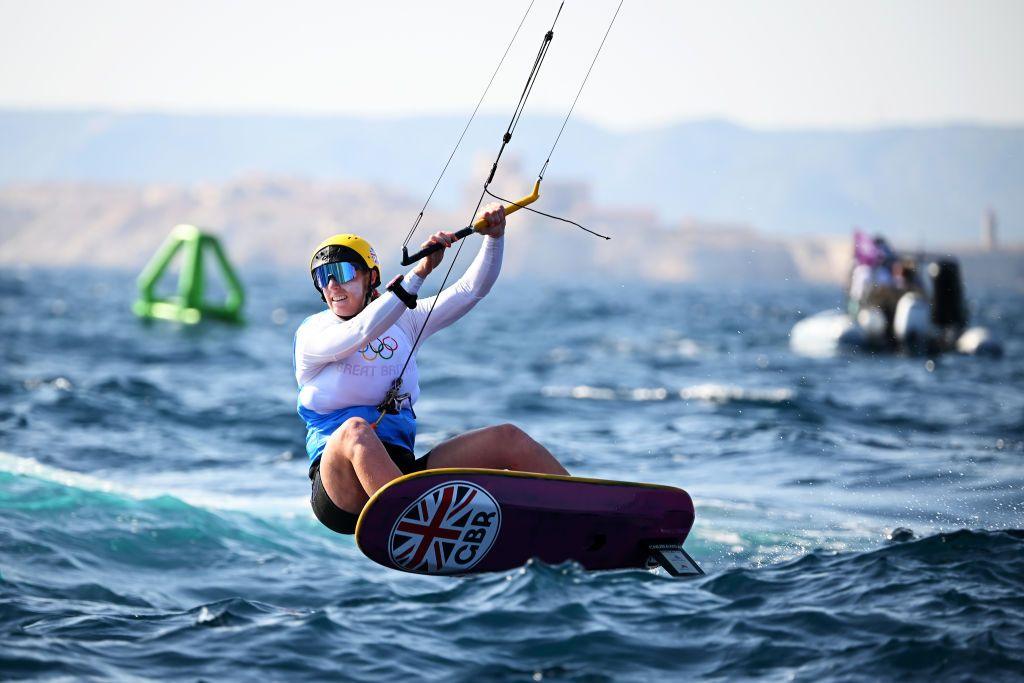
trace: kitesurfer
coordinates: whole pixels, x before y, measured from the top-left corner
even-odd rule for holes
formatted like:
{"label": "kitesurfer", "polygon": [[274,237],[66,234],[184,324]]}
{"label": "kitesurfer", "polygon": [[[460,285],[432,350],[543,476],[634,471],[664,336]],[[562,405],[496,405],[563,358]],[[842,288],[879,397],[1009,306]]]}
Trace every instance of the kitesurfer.
{"label": "kitesurfer", "polygon": [[[299,386],[298,411],[307,426],[307,452],[310,458],[311,503],[318,520],[338,533],[353,534],[360,510],[375,491],[401,475],[430,468],[479,467],[564,475],[568,473],[546,448],[512,424],[484,427],[444,441],[417,460],[413,453],[417,422],[413,407],[419,396],[418,374],[413,346],[422,328],[422,340],[459,319],[489,292],[500,271],[505,231],[505,209],[495,204],[481,212],[487,224],[479,230],[485,236],[479,252],[463,277],[439,293],[436,300],[415,301],[423,281],[443,259],[444,249],[422,258],[409,273],[392,281],[382,294],[380,266],[375,252],[367,241],[351,233],[332,236],[316,247],[310,266],[313,283],[328,309],[307,318],[296,331],[294,352],[295,376]],[[453,232],[437,232],[423,245],[440,244],[447,249],[453,243]],[[393,381],[402,376],[401,395]]]}

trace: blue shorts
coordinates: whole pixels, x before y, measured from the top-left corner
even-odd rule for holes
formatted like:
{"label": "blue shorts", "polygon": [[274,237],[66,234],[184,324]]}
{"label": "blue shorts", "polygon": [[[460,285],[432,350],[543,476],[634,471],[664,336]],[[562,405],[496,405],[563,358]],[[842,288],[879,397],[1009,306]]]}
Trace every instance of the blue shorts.
{"label": "blue shorts", "polygon": [[[307,425],[306,450],[310,460],[310,477],[320,458],[330,436],[350,418],[359,417],[371,423],[377,422],[380,415],[376,408],[371,406],[354,406],[325,414],[316,413],[300,405],[297,411]],[[414,451],[416,428],[415,414],[408,408],[397,414],[385,414],[375,428],[375,433],[382,442],[400,447],[410,452]]]}

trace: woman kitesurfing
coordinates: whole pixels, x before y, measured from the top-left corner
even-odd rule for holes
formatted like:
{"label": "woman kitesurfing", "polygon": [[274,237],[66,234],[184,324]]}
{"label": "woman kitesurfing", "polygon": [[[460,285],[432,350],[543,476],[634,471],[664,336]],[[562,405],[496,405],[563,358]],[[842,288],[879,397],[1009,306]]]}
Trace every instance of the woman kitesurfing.
{"label": "woman kitesurfing", "polygon": [[[475,467],[555,474],[568,474],[549,451],[511,423],[481,428],[446,440],[417,460],[413,453],[416,430],[415,404],[420,394],[415,356],[417,336],[422,340],[460,319],[490,291],[501,269],[506,213],[500,204],[483,211],[483,245],[464,276],[432,298],[416,304],[416,295],[427,276],[437,267],[455,234],[437,231],[423,246],[440,245],[441,249],[422,258],[404,277],[394,279],[383,294],[379,294],[380,268],[376,253],[366,240],[351,234],[333,235],[316,248],[309,266],[313,282],[328,308],[306,319],[295,332],[295,376],[299,386],[298,411],[306,424],[312,486],[311,503],[318,520],[339,534],[353,534],[360,509],[377,490],[400,475],[431,468]],[[396,404],[385,408],[379,405],[404,369],[407,394],[395,396]]]}
{"label": "woman kitesurfing", "polygon": [[[413,407],[419,396],[418,373],[415,361],[420,342],[465,315],[492,287],[501,269],[506,215],[537,201],[544,173],[618,13],[618,7],[545,160],[531,194],[516,201],[502,199],[489,190],[503,152],[512,138],[553,38],[554,26],[562,9],[561,4],[549,30],[545,33],[517,105],[474,210],[471,224],[455,232],[436,232],[410,257],[407,248],[429,203],[495,78],[493,74],[403,244],[403,265],[416,265],[410,272],[391,281],[382,295],[377,292],[382,281],[377,254],[366,240],[349,233],[330,237],[315,249],[309,266],[314,285],[328,308],[306,319],[296,331],[294,352],[295,376],[299,387],[298,412],[306,423],[313,510],[323,524],[339,533],[353,534],[362,508],[379,489],[400,476],[425,469],[474,467],[567,476],[568,472],[547,449],[511,423],[481,428],[444,441],[418,460],[414,454],[416,419]],[[485,235],[479,254],[460,280],[444,288],[461,247],[452,259],[438,294],[417,306],[416,296],[426,277],[440,264],[445,248],[475,232]],[[496,68],[496,76],[532,6],[532,1]],[[488,195],[505,203],[480,208]],[[535,212],[573,225],[606,239],[570,220]]]}
{"label": "woman kitesurfing", "polygon": [[[309,266],[313,284],[328,308],[306,319],[295,332],[295,376],[299,386],[298,410],[307,427],[311,505],[320,523],[341,534],[353,534],[363,554],[386,567],[426,574],[459,574],[515,568],[534,557],[553,563],[571,560],[591,569],[662,566],[673,576],[695,576],[703,572],[682,547],[695,518],[692,500],[684,490],[662,485],[572,477],[548,450],[512,423],[480,428],[443,441],[418,460],[414,454],[419,387],[416,354],[422,341],[461,318],[489,293],[501,270],[506,216],[538,200],[544,173],[575,104],[574,100],[530,194],[512,202],[488,191],[504,150],[512,138],[553,36],[554,22],[543,39],[515,111],[475,207],[471,224],[455,232],[435,232],[416,254],[408,254],[409,243],[448,165],[442,171],[402,246],[402,264],[413,269],[393,279],[380,294],[381,270],[377,255],[368,242],[355,234],[337,234],[315,248]],[[485,236],[476,258],[459,280],[445,287],[465,240],[458,245],[436,295],[420,303],[416,299],[423,282],[441,262],[446,249],[475,232]],[[486,195],[505,202],[480,209]]]}

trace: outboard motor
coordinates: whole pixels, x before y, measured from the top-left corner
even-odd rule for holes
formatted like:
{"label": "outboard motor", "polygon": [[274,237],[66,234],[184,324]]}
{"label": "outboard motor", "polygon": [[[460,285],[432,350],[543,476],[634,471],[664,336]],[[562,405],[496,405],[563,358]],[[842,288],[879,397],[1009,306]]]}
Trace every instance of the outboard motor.
{"label": "outboard motor", "polygon": [[931,279],[933,296],[932,296],[931,319],[933,324],[944,332],[952,329],[954,338],[967,324],[967,311],[964,298],[964,293],[958,261],[951,259],[943,259],[932,262],[928,267],[928,272]]}
{"label": "outboard motor", "polygon": [[999,339],[987,329],[980,327],[967,329],[968,317],[959,265],[954,259],[941,259],[930,264],[928,269],[933,288],[932,311],[932,321],[939,330],[942,349],[954,349],[962,354],[996,357],[1000,357],[1003,352],[1003,346]]}

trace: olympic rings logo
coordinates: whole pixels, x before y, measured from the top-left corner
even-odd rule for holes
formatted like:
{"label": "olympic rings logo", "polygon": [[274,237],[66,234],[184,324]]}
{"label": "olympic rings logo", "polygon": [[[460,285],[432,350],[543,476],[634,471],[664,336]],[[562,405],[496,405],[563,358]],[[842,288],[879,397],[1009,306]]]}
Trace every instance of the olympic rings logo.
{"label": "olympic rings logo", "polygon": [[398,343],[392,336],[387,336],[382,339],[378,338],[375,343],[371,341],[366,344],[359,352],[366,361],[372,362],[380,358],[384,360],[390,360],[398,348]]}

